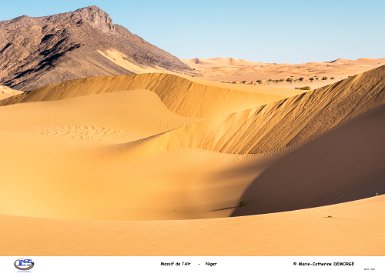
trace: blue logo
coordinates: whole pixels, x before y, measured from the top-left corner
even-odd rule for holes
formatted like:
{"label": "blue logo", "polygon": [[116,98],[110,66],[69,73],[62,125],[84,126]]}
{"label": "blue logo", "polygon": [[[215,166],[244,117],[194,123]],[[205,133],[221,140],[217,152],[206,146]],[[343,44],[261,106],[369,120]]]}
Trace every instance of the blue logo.
{"label": "blue logo", "polygon": [[24,259],[20,258],[22,259],[17,259],[14,263],[15,268],[19,269],[24,271],[32,269],[34,266],[34,261],[33,263],[32,259]]}

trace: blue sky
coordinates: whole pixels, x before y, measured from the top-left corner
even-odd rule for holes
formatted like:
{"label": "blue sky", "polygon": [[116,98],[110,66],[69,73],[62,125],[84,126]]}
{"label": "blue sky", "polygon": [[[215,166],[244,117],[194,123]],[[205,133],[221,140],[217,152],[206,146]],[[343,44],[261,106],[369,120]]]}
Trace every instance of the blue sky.
{"label": "blue sky", "polygon": [[115,23],[121,24],[134,33],[154,44],[181,58],[206,57],[234,57],[257,61],[298,63],[308,61],[324,61],[338,58],[385,57],[385,0],[294,0],[290,1],[278,0],[263,1],[253,0],[120,0],[90,1],[74,0],[66,1],[40,0],[28,1],[14,0],[1,2],[0,21],[22,15],[39,16],[68,11],[95,4],[109,13]]}

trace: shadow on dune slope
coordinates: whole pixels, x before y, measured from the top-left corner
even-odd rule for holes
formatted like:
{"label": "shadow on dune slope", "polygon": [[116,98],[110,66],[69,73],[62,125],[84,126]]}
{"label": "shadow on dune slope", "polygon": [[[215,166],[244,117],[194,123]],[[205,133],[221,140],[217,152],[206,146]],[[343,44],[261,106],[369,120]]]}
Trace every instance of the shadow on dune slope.
{"label": "shadow on dune slope", "polygon": [[241,199],[243,205],[235,209],[231,216],[238,216],[286,211],[320,206],[361,199],[385,193],[385,131],[383,127],[385,122],[385,104],[367,112],[331,130],[320,137],[298,148],[280,159],[269,167],[248,186]]}

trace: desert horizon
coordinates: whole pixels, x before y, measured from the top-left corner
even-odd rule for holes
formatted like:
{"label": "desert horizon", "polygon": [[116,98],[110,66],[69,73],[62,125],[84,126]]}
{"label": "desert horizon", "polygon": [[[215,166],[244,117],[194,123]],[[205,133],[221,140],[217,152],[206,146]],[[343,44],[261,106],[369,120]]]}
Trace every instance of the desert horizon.
{"label": "desert horizon", "polygon": [[121,256],[385,256],[385,142],[385,57],[336,58],[326,62],[268,63],[233,57],[192,58],[186,59],[152,44],[118,24],[102,8],[89,6],[71,11],[42,16],[21,16],[0,22],[0,255],[59,256]]}

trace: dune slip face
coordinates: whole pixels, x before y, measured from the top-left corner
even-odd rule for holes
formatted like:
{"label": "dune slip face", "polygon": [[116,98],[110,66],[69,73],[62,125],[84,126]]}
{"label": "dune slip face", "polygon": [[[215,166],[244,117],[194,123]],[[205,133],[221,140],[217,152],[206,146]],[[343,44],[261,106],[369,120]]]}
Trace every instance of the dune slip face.
{"label": "dune slip face", "polygon": [[[383,209],[385,174],[385,133],[381,130],[385,119],[385,65],[316,90],[303,93],[285,88],[268,90],[264,87],[249,87],[227,84],[216,84],[195,78],[163,73],[150,73],[86,78],[49,85],[0,100],[0,165],[2,172],[0,179],[0,220],[6,227],[0,234],[12,241],[12,232],[24,224],[33,234],[35,241],[28,250],[31,255],[83,255],[103,253],[110,255],[196,255],[275,255],[300,254],[369,255],[383,253],[382,224],[376,232],[372,229],[383,213],[366,212]],[[352,241],[366,232],[366,247],[355,244],[345,248],[335,240],[348,229]],[[38,251],[38,245],[49,232],[67,238],[70,242],[66,248],[59,242]],[[226,230],[217,237],[228,240],[235,231],[242,238],[221,248],[214,238],[220,229]],[[306,248],[296,238],[321,236],[326,235]],[[151,240],[156,247],[144,246],[144,238],[151,234],[155,225],[159,232]],[[194,248],[203,231],[213,242],[203,240],[207,246]],[[192,239],[183,249],[179,238],[185,235]],[[1,250],[10,251],[7,241],[1,241]],[[167,245],[161,241],[174,234],[174,238]],[[56,235],[47,235],[47,243],[52,242]],[[119,246],[114,238],[126,241]],[[283,229],[286,234],[277,240]],[[24,249],[20,244],[15,251]]]}

